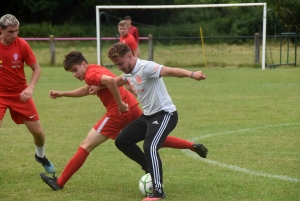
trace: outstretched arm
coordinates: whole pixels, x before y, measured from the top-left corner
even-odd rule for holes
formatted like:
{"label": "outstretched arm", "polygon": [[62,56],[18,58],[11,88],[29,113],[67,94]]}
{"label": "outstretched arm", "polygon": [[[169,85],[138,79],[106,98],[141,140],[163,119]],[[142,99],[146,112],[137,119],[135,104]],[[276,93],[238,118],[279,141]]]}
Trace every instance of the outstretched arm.
{"label": "outstretched arm", "polygon": [[81,97],[89,95],[89,90],[90,86],[88,85],[81,87],[77,89],[70,91],[59,91],[51,90],[49,93],[50,98],[55,99],[61,97]]}
{"label": "outstretched arm", "polygon": [[206,76],[201,72],[203,71],[191,71],[179,68],[173,68],[165,66],[163,66],[160,72],[160,75],[163,76],[171,76],[181,78],[185,77],[189,77],[196,80],[205,80],[206,78]]}

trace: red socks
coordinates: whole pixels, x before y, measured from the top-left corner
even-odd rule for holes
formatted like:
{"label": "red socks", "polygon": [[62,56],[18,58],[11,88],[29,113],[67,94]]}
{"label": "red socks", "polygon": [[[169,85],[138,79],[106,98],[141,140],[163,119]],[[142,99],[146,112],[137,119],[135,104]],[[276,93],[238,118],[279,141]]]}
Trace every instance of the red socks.
{"label": "red socks", "polygon": [[172,136],[168,136],[164,142],[162,146],[163,147],[173,148],[180,149],[191,149],[189,150],[193,151],[193,147],[191,146],[195,143],[191,142],[187,141],[188,140],[183,140],[183,139]]}
{"label": "red socks", "polygon": [[62,187],[65,185],[65,184],[72,176],[84,163],[89,154],[89,152],[84,149],[85,148],[79,147],[77,152],[75,154],[70,160],[64,169],[61,175],[57,180],[57,184]]}

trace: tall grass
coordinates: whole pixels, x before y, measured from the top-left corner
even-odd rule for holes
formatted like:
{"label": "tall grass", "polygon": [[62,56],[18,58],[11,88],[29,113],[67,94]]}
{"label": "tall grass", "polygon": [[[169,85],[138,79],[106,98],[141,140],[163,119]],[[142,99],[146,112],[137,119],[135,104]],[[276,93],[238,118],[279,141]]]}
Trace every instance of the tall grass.
{"label": "tall grass", "polygon": [[[299,69],[295,68],[288,69],[284,68],[263,71],[259,69],[249,68],[187,68],[191,70],[201,69],[207,76],[207,80],[199,82],[190,79],[164,78],[169,92],[178,110],[179,120],[177,127],[171,134],[188,140],[205,143],[209,150],[208,159],[202,159],[189,150],[161,149],[160,153],[163,163],[165,192],[169,201],[193,201],[198,200],[217,201],[230,200],[235,201],[264,200],[268,201],[299,200],[300,194],[300,146],[300,115],[299,99],[300,93]],[[80,170],[75,174],[62,191],[54,192],[40,180],[38,173],[45,171],[34,159],[35,150],[32,139],[24,125],[15,125],[7,111],[0,132],[1,149],[0,160],[1,171],[0,178],[0,200],[33,200],[78,201],[88,200],[125,201],[142,200],[143,198],[138,189],[138,182],[143,173],[139,166],[125,157],[114,145],[112,140],[107,141],[92,152]],[[94,124],[105,111],[97,97],[91,96],[80,98],[61,98],[54,101],[47,96],[50,89],[65,90],[74,89],[85,84],[75,79],[61,68],[56,68],[44,66],[42,75],[34,92],[34,97],[46,136],[46,155],[55,164],[58,177],[68,161],[76,151],[80,143]],[[121,73],[115,68],[111,68],[116,75]]]}

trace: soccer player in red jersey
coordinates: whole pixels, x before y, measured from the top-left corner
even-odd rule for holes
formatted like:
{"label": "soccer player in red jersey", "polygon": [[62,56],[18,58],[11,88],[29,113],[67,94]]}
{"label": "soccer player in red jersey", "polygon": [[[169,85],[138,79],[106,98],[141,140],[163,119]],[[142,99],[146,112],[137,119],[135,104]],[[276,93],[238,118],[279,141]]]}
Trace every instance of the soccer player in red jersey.
{"label": "soccer player in red jersey", "polygon": [[[86,85],[72,91],[50,91],[50,98],[55,99],[59,97],[82,97],[90,94],[89,90],[91,85],[98,86],[102,89],[96,93],[105,107],[107,111],[102,117],[93,127],[89,132],[85,140],[80,145],[78,150],[65,167],[59,178],[53,178],[49,177],[42,173],[40,175],[43,181],[47,184],[54,190],[61,190],[74,173],[83,165],[89,154],[92,150],[110,138],[114,140],[123,128],[128,124],[142,115],[142,111],[139,106],[138,102],[134,96],[122,87],[117,87],[114,79],[116,76],[106,68],[96,64],[89,64],[80,51],[72,51],[66,55],[63,63],[66,71],[70,71],[74,77],[82,81],[85,81]],[[164,147],[168,147],[182,149],[189,149],[194,151],[202,157],[206,157],[206,153],[202,144],[197,144],[172,136],[168,136],[163,145]],[[146,168],[144,164],[140,164],[145,173],[149,171],[147,166]]]}
{"label": "soccer player in red jersey", "polygon": [[118,29],[120,36],[120,40],[118,41],[124,43],[128,45],[132,51],[134,56],[137,57],[141,56],[140,55],[138,45],[135,38],[129,33],[129,31],[128,24],[126,20],[123,20],[118,23]]}
{"label": "soccer player in red jersey", "polygon": [[130,16],[125,16],[125,18],[124,18],[127,22],[129,30],[128,30],[131,35],[135,38],[137,45],[139,45],[139,34],[138,29],[134,26],[132,24],[132,20]]}
{"label": "soccer player in red jersey", "polygon": [[[0,18],[0,33],[1,31],[0,40],[0,127],[6,111],[8,108],[12,119],[16,124],[25,124],[27,128],[34,138],[34,142],[36,149],[35,160],[43,165],[46,171],[46,172],[54,174],[55,170],[54,165],[45,157],[44,152],[45,136],[39,120],[39,116],[34,102],[32,96],[34,88],[40,76],[41,69],[32,50],[26,41],[18,37],[19,26],[20,24],[16,17],[10,14],[6,14]],[[29,84],[27,83],[24,71],[24,62],[32,69],[32,75]]]}

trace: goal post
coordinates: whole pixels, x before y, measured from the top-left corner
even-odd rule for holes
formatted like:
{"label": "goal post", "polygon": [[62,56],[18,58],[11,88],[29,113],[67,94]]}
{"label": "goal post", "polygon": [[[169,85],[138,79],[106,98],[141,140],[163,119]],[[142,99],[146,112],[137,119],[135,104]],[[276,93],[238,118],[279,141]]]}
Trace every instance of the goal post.
{"label": "goal post", "polygon": [[262,6],[263,8],[263,17],[262,15],[263,23],[262,44],[262,56],[261,67],[263,71],[265,68],[265,59],[266,53],[265,55],[266,43],[266,23],[267,7],[267,3],[237,3],[235,4],[202,4],[180,5],[138,5],[110,6],[106,5],[100,6],[96,6],[96,22],[97,44],[97,63],[100,64],[102,63],[101,58],[101,37],[100,33],[101,28],[100,23],[100,13],[102,10],[115,9],[168,9],[195,8],[206,8],[227,7],[237,7]]}

